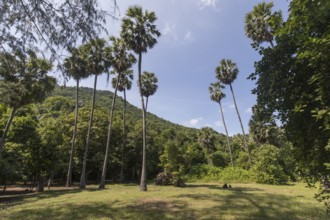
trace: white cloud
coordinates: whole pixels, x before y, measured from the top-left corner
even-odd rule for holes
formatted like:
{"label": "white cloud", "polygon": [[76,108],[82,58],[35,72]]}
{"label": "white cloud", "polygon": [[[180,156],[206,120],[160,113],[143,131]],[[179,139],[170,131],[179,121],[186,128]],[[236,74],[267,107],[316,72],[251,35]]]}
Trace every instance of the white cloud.
{"label": "white cloud", "polygon": [[162,30],[162,34],[165,35],[167,35],[171,37],[175,40],[178,40],[178,37],[176,31],[176,26],[174,24],[166,23],[164,29]]}
{"label": "white cloud", "polygon": [[217,5],[216,4],[218,0],[199,0],[199,1],[198,5],[200,9],[203,9],[207,7],[210,7],[214,9],[217,9]]}
{"label": "white cloud", "polygon": [[197,126],[200,121],[204,119],[201,117],[197,118],[191,119],[190,118],[189,123],[192,127],[193,126]]}
{"label": "white cloud", "polygon": [[247,109],[246,108],[245,113],[252,113],[252,108],[251,107]]}
{"label": "white cloud", "polygon": [[223,127],[223,122],[219,120],[217,121],[213,124],[217,127]]}
{"label": "white cloud", "polygon": [[194,39],[191,32],[189,31],[187,31],[184,37],[184,41],[193,41]]}
{"label": "white cloud", "polygon": [[230,108],[235,108],[235,105],[234,104],[230,104],[229,107]]}

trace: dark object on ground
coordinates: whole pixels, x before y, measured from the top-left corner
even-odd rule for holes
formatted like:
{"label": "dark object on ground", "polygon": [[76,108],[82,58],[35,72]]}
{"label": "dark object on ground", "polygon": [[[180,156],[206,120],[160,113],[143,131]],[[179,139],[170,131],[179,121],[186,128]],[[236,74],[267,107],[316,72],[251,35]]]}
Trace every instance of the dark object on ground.
{"label": "dark object on ground", "polygon": [[164,172],[160,173],[157,176],[155,184],[158,185],[171,185],[172,183],[172,175],[168,173]]}
{"label": "dark object on ground", "polygon": [[227,189],[228,187],[227,183],[226,182],[223,186],[224,189]]}
{"label": "dark object on ground", "polygon": [[232,188],[232,187],[229,183],[228,188]]}

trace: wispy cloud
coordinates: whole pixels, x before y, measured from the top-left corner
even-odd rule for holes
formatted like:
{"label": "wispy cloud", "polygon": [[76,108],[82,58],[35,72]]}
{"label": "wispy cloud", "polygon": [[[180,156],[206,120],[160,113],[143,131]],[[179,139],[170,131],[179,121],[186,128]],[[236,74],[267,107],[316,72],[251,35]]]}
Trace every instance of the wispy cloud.
{"label": "wispy cloud", "polygon": [[201,117],[198,118],[190,119],[189,122],[190,125],[193,126],[197,126],[200,122],[201,121],[204,119]]}
{"label": "wispy cloud", "polygon": [[223,122],[219,120],[217,121],[215,121],[214,124],[216,127],[223,127]]}
{"label": "wispy cloud", "polygon": [[162,30],[162,34],[165,35],[172,37],[174,40],[178,40],[179,39],[176,32],[176,28],[174,24],[166,23],[164,29]]}
{"label": "wispy cloud", "polygon": [[229,107],[230,108],[235,108],[235,105],[234,104],[230,104]]}
{"label": "wispy cloud", "polygon": [[245,111],[245,113],[250,113],[248,114],[252,113],[252,108],[250,107],[251,108],[247,108]]}
{"label": "wispy cloud", "polygon": [[192,33],[193,32],[187,31],[184,37],[184,41],[193,41],[194,39]]}
{"label": "wispy cloud", "polygon": [[210,7],[217,10],[217,1],[219,0],[199,0],[198,5],[199,8],[202,9],[209,7]]}

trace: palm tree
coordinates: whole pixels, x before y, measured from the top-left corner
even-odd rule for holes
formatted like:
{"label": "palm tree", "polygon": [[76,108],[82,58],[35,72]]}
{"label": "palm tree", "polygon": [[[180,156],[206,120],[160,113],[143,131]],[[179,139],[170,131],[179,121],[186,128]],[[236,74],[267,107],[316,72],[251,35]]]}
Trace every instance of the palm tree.
{"label": "palm tree", "polygon": [[251,12],[247,13],[245,17],[245,32],[248,38],[252,39],[254,47],[258,47],[262,42],[269,42],[271,45],[271,47],[274,47],[273,41],[275,32],[282,24],[282,16],[281,11],[279,11],[272,13],[271,10],[273,6],[273,2],[265,3],[267,2],[263,2],[256,5]]}
{"label": "palm tree", "polygon": [[88,74],[86,67],[87,66],[86,61],[83,57],[83,52],[82,48],[73,48],[68,51],[71,53],[71,56],[65,59],[63,65],[63,70],[66,77],[73,78],[76,82],[76,89],[75,112],[75,116],[71,145],[69,163],[67,175],[66,187],[68,187],[72,185],[72,170],[73,162],[74,146],[76,137],[78,118],[78,112],[79,104],[78,106],[79,96],[79,83],[81,79],[88,77],[89,72]]}
{"label": "palm tree", "polygon": [[222,59],[219,64],[219,65],[216,69],[216,76],[219,81],[225,84],[230,86],[230,89],[232,94],[235,107],[238,116],[242,131],[243,135],[244,144],[246,149],[247,150],[250,164],[252,164],[252,162],[251,157],[246,138],[241,118],[239,113],[232,86],[232,83],[236,78],[239,72],[236,64],[229,59]]}
{"label": "palm tree", "polygon": [[211,83],[210,88],[209,86],[209,91],[211,94],[210,99],[211,97],[211,100],[216,102],[219,103],[220,108],[221,112],[222,119],[224,126],[226,134],[227,142],[228,147],[230,155],[232,167],[234,166],[233,160],[231,147],[230,144],[228,132],[226,124],[224,117],[221,101],[224,97],[225,99],[225,94],[220,90],[225,88],[224,87],[220,82],[215,82],[217,83]]}
{"label": "palm tree", "polygon": [[[111,61],[113,68],[117,74],[117,78],[121,80],[122,74],[126,71],[137,61],[133,55],[134,54],[129,53],[127,45],[123,39],[112,37],[111,35],[110,40],[112,43],[111,51],[112,53]],[[101,179],[99,187],[99,189],[104,189],[105,187],[105,180],[107,169],[108,160],[109,152],[111,137],[112,126],[113,114],[115,106],[116,99],[118,87],[120,80],[117,80],[115,87],[115,89],[110,112],[110,118],[109,125],[107,142],[105,156],[103,166]]]}
{"label": "palm tree", "polygon": [[86,70],[90,75],[93,74],[95,78],[94,79],[94,84],[92,100],[92,104],[91,108],[89,125],[86,140],[82,169],[80,183],[80,188],[86,188],[86,171],[88,151],[90,139],[91,132],[93,123],[93,119],[95,102],[96,91],[97,81],[98,75],[108,71],[110,67],[110,61],[111,57],[110,48],[106,46],[106,41],[103,39],[92,39],[89,43],[82,46],[82,50],[84,51],[83,56],[85,60],[86,64]]}
{"label": "palm tree", "polygon": [[33,51],[28,51],[27,54],[18,53],[14,54],[4,53],[0,55],[0,93],[1,99],[0,103],[7,105],[13,109],[8,120],[1,138],[0,147],[0,153],[3,149],[5,144],[6,136],[9,130],[16,112],[21,107],[33,103],[39,103],[43,101],[55,87],[56,83],[56,79],[47,75],[47,74],[52,68],[52,64],[48,61],[43,59],[39,59]]}
{"label": "palm tree", "polygon": [[142,83],[142,74],[141,70],[142,58],[142,53],[146,53],[150,49],[154,47],[157,42],[156,38],[160,36],[160,33],[157,29],[155,24],[154,24],[157,19],[155,12],[143,11],[142,7],[138,6],[132,6],[127,10],[126,15],[122,21],[122,27],[121,36],[127,43],[132,50],[138,55],[138,83],[141,102],[143,122],[143,137],[142,160],[142,167],[140,187],[141,191],[147,191],[147,187],[146,180],[147,176],[146,171],[146,126],[145,113],[146,111],[141,87]]}
{"label": "palm tree", "polygon": [[[133,70],[128,70],[124,72],[119,79],[118,86],[118,91],[123,92],[124,96],[123,116],[123,135],[121,153],[121,163],[120,178],[120,182],[123,182],[124,180],[124,160],[125,155],[124,151],[126,144],[126,111],[127,107],[126,90],[130,90],[132,85],[132,81],[134,77],[133,72]],[[112,85],[114,88],[116,87],[118,78],[116,77],[115,76],[112,80]]]}
{"label": "palm tree", "polygon": [[146,102],[145,109],[147,113],[148,101],[149,97],[153,95],[157,90],[158,86],[157,84],[158,80],[154,73],[150,72],[144,71],[142,75],[142,83],[141,88],[143,96],[146,97]]}

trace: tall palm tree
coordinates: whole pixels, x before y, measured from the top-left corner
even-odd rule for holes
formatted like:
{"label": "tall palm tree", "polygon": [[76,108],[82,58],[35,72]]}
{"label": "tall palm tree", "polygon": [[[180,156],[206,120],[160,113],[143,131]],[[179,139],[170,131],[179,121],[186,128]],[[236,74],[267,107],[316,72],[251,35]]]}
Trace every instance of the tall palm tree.
{"label": "tall palm tree", "polygon": [[79,99],[79,84],[80,80],[86,78],[89,74],[86,67],[87,66],[86,61],[83,57],[83,52],[82,48],[73,48],[68,51],[71,53],[71,56],[65,59],[63,65],[63,70],[66,77],[73,78],[76,82],[76,89],[75,112],[75,117],[72,137],[69,162],[67,176],[66,187],[68,187],[72,185],[72,173],[73,161],[74,147],[76,136],[78,119]]}
{"label": "tall palm tree", "polygon": [[52,68],[52,64],[48,61],[37,57],[34,51],[28,51],[27,54],[18,53],[14,54],[4,53],[0,55],[0,95],[1,97],[0,102],[7,105],[13,109],[8,120],[1,138],[0,147],[0,153],[3,149],[5,144],[6,136],[10,128],[16,112],[21,107],[33,103],[39,103],[43,101],[55,87],[56,83],[56,79],[47,75],[47,74]]}
{"label": "tall palm tree", "polygon": [[130,90],[132,85],[132,81],[134,77],[133,72],[133,70],[128,70],[124,72],[119,79],[116,77],[115,76],[112,80],[112,87],[113,85],[114,89],[117,84],[117,80],[119,80],[118,85],[118,91],[123,92],[124,96],[123,116],[123,135],[121,153],[121,163],[120,178],[120,182],[123,182],[124,180],[124,166],[125,154],[124,150],[126,146],[126,120],[127,98],[126,100],[126,90]]}
{"label": "tall palm tree", "polygon": [[216,69],[216,76],[218,80],[224,84],[229,85],[232,94],[235,107],[238,116],[242,131],[243,135],[243,139],[245,147],[248,153],[249,161],[250,165],[252,162],[249,148],[247,142],[245,133],[240,115],[238,109],[235,97],[232,86],[232,83],[236,78],[239,72],[236,64],[229,59],[222,59]]}
{"label": "tall palm tree", "polygon": [[148,101],[149,97],[151,96],[157,91],[158,85],[157,86],[158,79],[155,75],[154,73],[150,72],[144,71],[142,75],[142,83],[141,88],[143,96],[146,97],[146,102],[145,109],[147,113]]}
{"label": "tall palm tree", "polygon": [[157,37],[159,37],[160,33],[157,29],[155,24],[154,24],[157,18],[154,12],[150,12],[147,10],[143,11],[142,7],[138,6],[131,6],[127,11],[125,16],[122,21],[122,26],[121,37],[126,41],[129,46],[138,56],[138,83],[141,102],[143,122],[143,137],[142,160],[142,167],[140,187],[141,191],[147,191],[147,185],[146,181],[147,177],[146,168],[146,127],[145,112],[146,112],[143,95],[141,90],[142,80],[141,63],[142,65],[142,53],[146,53],[150,49],[154,47],[157,42]]}
{"label": "tall palm tree", "polygon": [[[110,40],[112,43],[111,51],[112,53],[111,61],[113,69],[114,69],[114,73],[117,73],[117,78],[120,79],[125,72],[126,71],[137,61],[133,55],[134,54],[129,53],[127,45],[123,39],[110,36]],[[118,87],[120,80],[117,80],[115,87],[115,89],[110,112],[110,117],[108,133],[106,148],[106,149],[103,166],[101,179],[99,187],[99,189],[104,189],[105,187],[105,180],[107,169],[108,160],[109,152],[111,137],[113,114],[115,106],[116,99]]]}
{"label": "tall palm tree", "polygon": [[267,2],[263,2],[256,5],[251,12],[247,13],[245,17],[245,32],[248,38],[252,39],[254,47],[258,47],[262,42],[269,42],[272,48],[274,46],[273,41],[275,32],[282,24],[282,16],[281,11],[277,11],[272,14],[271,10],[273,6],[273,2],[265,3]]}
{"label": "tall palm tree", "polygon": [[93,122],[94,109],[95,105],[96,90],[98,74],[99,75],[108,71],[110,67],[110,61],[111,57],[110,48],[106,46],[106,42],[104,39],[100,39],[96,38],[98,39],[93,39],[88,43],[82,46],[83,54],[83,58],[86,64],[86,70],[90,75],[94,75],[94,85],[92,99],[92,103],[90,115],[90,119],[88,129],[84,154],[82,169],[80,183],[80,188],[86,188],[86,171],[88,152],[89,145]]}
{"label": "tall palm tree", "polygon": [[225,99],[225,94],[220,90],[225,88],[224,87],[220,82],[215,82],[217,83],[211,83],[211,85],[209,87],[209,91],[211,95],[210,97],[212,101],[218,102],[220,107],[222,119],[224,126],[226,134],[228,148],[229,150],[232,167],[234,166],[232,154],[228,132],[226,124],[224,117],[221,101],[224,97]]}

